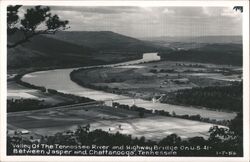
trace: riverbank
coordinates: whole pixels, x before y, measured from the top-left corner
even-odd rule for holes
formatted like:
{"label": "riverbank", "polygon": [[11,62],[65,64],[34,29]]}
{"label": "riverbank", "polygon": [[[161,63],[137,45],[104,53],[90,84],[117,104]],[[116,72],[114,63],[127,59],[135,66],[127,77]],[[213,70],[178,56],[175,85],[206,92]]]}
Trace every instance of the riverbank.
{"label": "riverbank", "polygon": [[208,118],[216,120],[229,120],[233,119],[236,115],[236,113],[230,113],[213,111],[193,108],[194,107],[187,107],[167,104],[157,103],[152,103],[152,102],[140,99],[130,98],[126,96],[114,94],[83,87],[73,82],[70,78],[70,74],[74,69],[57,69],[59,70],[54,70],[38,72],[30,73],[23,76],[22,81],[39,86],[43,86],[49,89],[53,89],[59,92],[67,93],[72,94],[79,96],[85,97],[96,100],[104,101],[106,105],[111,105],[112,100],[121,104],[131,106],[135,103],[137,106],[142,107],[146,109],[153,110],[164,110],[169,112],[173,112],[173,110],[176,114],[183,115],[195,115],[199,114],[201,117]]}
{"label": "riverbank", "polygon": [[[151,63],[146,63],[135,66],[128,65],[111,67],[106,67],[84,68],[73,70],[70,74],[71,80],[81,86],[114,94],[125,96],[131,98],[139,98],[153,103],[160,102],[168,104],[178,105],[184,107],[191,107],[196,108],[198,113],[201,110],[208,110],[218,112],[222,112],[233,113],[242,111],[242,87],[237,85],[242,85],[240,80],[232,82],[230,78],[234,78],[236,80],[240,78],[242,74],[237,68],[232,66],[208,64],[185,62],[161,61],[163,62]],[[175,97],[178,95],[187,91],[192,93],[185,97]],[[190,101],[184,101],[188,97]],[[194,95],[194,97],[189,98],[189,96]]]}

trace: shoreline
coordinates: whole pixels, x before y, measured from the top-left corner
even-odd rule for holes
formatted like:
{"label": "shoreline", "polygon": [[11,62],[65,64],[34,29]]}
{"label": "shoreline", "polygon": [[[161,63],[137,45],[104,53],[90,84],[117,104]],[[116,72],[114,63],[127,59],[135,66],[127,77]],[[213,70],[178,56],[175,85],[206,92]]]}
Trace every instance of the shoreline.
{"label": "shoreline", "polygon": [[[96,100],[103,100],[108,99],[107,104],[110,104],[112,99],[116,100],[117,101],[121,103],[119,104],[126,104],[130,106],[132,105],[133,99],[120,95],[113,94],[104,92],[105,91],[99,91],[83,87],[70,80],[70,76],[69,75],[73,69],[64,69],[49,71],[47,71],[38,75],[40,73],[30,73],[30,75],[34,75],[30,78],[24,76],[22,79],[23,81],[27,82],[27,81],[36,85],[43,84],[43,86],[50,89],[54,89],[58,90],[59,88],[59,92],[75,94],[75,95],[87,97]],[[136,99],[136,102],[139,107],[143,107],[146,109],[150,109],[151,111],[153,106],[155,110],[165,110],[171,112],[174,110],[176,114],[185,115],[185,114],[194,115],[200,114],[203,117],[208,117],[212,119],[221,120],[229,120],[233,119],[236,115],[236,113],[228,113],[211,111],[194,108],[192,107],[188,109],[181,106],[166,104],[160,104],[158,103],[155,105],[148,101],[139,99]],[[65,83],[66,84],[61,83],[61,85],[55,84],[58,82],[52,79],[45,76],[56,76],[65,82]],[[38,79],[37,77],[44,77],[50,80],[47,81],[53,83],[53,85],[47,83],[42,82],[44,83],[39,82],[42,78]],[[67,89],[69,87],[65,87],[65,84],[71,88]],[[121,99],[121,98],[127,98],[122,100]],[[87,68],[91,68],[89,67],[84,67]],[[182,112],[185,111],[187,112]]]}

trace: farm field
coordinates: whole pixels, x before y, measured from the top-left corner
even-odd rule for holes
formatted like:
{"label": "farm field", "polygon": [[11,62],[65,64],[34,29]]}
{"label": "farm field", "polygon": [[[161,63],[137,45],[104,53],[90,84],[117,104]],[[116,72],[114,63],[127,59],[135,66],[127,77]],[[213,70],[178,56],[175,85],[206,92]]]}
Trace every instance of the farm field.
{"label": "farm field", "polygon": [[10,99],[21,99],[21,98],[25,99],[29,98],[30,99],[37,99],[39,98],[35,95],[33,94],[38,93],[38,91],[33,89],[27,88],[23,86],[18,84],[14,81],[8,81],[7,84],[8,91],[7,94],[7,98]]}
{"label": "farm field", "polygon": [[[154,140],[159,140],[165,137],[170,134],[175,133],[184,138],[199,136],[206,138],[208,137],[208,129],[214,125],[212,124],[189,120],[175,118],[171,117],[159,116],[146,113],[143,118],[138,117],[138,112],[129,110],[111,108],[111,107],[96,105],[83,107],[82,106],[74,107],[66,109],[58,109],[58,108],[51,110],[52,109],[46,110],[47,109],[39,110],[22,112],[8,113],[8,131],[12,132],[15,130],[29,130],[31,135],[35,132],[36,135],[52,135],[58,132],[69,130],[75,130],[78,125],[85,125],[90,124],[90,130],[101,129],[111,133],[115,133],[118,131],[123,134],[130,134],[134,137],[139,137],[143,136],[147,139]],[[156,125],[161,125],[160,127],[156,127]]]}
{"label": "farm field", "polygon": [[44,101],[44,104],[49,105],[55,105],[61,103],[67,102],[69,101],[73,101],[73,100],[67,97],[60,96],[55,94],[51,95],[53,94],[44,93],[38,90],[25,87],[19,84],[14,81],[8,81],[7,84],[8,91],[7,94],[7,98],[8,100],[25,99],[33,99],[37,100]]}
{"label": "farm field", "polygon": [[80,70],[72,74],[72,79],[81,85],[110,92],[126,95],[131,97],[135,97],[148,100],[156,99],[166,95],[171,92],[183,89],[189,89],[195,87],[218,86],[223,86],[230,85],[233,80],[237,82],[242,80],[242,70],[239,66],[220,65],[186,62],[160,61],[156,62],[142,64],[135,66],[126,65],[122,66],[101,68],[85,69]]}

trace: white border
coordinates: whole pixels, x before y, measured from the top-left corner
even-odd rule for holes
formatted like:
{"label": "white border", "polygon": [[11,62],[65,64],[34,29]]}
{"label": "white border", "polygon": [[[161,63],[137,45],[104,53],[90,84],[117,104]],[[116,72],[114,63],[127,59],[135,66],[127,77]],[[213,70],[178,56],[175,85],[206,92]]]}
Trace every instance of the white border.
{"label": "white border", "polygon": [[[189,162],[187,161],[198,162],[202,161],[205,162],[217,161],[224,162],[245,162],[249,161],[249,89],[249,21],[249,0],[223,1],[198,1],[200,0],[190,1],[187,0],[183,1],[114,1],[107,1],[103,0],[99,1],[59,1],[61,0],[53,1],[44,1],[30,0],[31,1],[6,0],[0,1],[0,20],[1,24],[0,31],[0,63],[0,109],[0,114],[5,114],[0,116],[0,139],[0,161],[46,161],[84,161],[88,162],[95,161],[106,161],[104,162],[119,161],[121,162],[126,161],[138,161],[142,162],[163,161],[168,161],[177,162],[182,161]],[[243,83],[244,87],[243,92],[243,102],[244,109],[243,113],[244,119],[244,157],[235,158],[215,157],[216,158],[208,157],[106,157],[99,157],[87,156],[83,157],[77,156],[31,156],[6,156],[6,114],[6,108],[7,86],[6,79],[7,81],[7,46],[6,13],[6,9],[7,5],[16,5],[14,4],[31,5],[63,6],[146,6],[214,6],[226,6],[230,7],[237,6],[243,6],[244,11],[243,14],[243,67]]]}

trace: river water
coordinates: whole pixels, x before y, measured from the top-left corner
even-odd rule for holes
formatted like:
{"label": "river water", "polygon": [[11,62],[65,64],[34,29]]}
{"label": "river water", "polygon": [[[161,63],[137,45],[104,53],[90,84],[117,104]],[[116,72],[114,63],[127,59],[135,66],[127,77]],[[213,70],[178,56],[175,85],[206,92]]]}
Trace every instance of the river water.
{"label": "river water", "polygon": [[[24,75],[22,79],[23,81],[34,85],[46,87],[48,89],[54,89],[60,92],[77,95],[78,96],[87,97],[91,99],[105,101],[107,105],[110,105],[112,100],[121,104],[129,105],[130,106],[134,104],[137,106],[142,107],[146,109],[153,110],[151,109],[158,110],[162,110],[167,111],[171,113],[174,112],[179,115],[195,115],[199,114],[201,117],[219,120],[229,120],[233,119],[236,115],[236,113],[232,113],[216,111],[191,107],[192,106],[182,106],[174,105],[159,103],[153,103],[153,102],[140,99],[136,99],[121,95],[119,95],[91,89],[80,86],[74,82],[70,78],[70,73],[77,68],[71,68],[67,69],[60,69],[44,71],[35,72]],[[94,67],[112,67],[124,65],[131,65],[141,63],[146,61],[141,59],[139,60],[131,61],[117,64],[97,66],[91,66]],[[153,57],[151,61],[156,61]],[[90,67],[84,67],[87,68],[92,68]]]}

